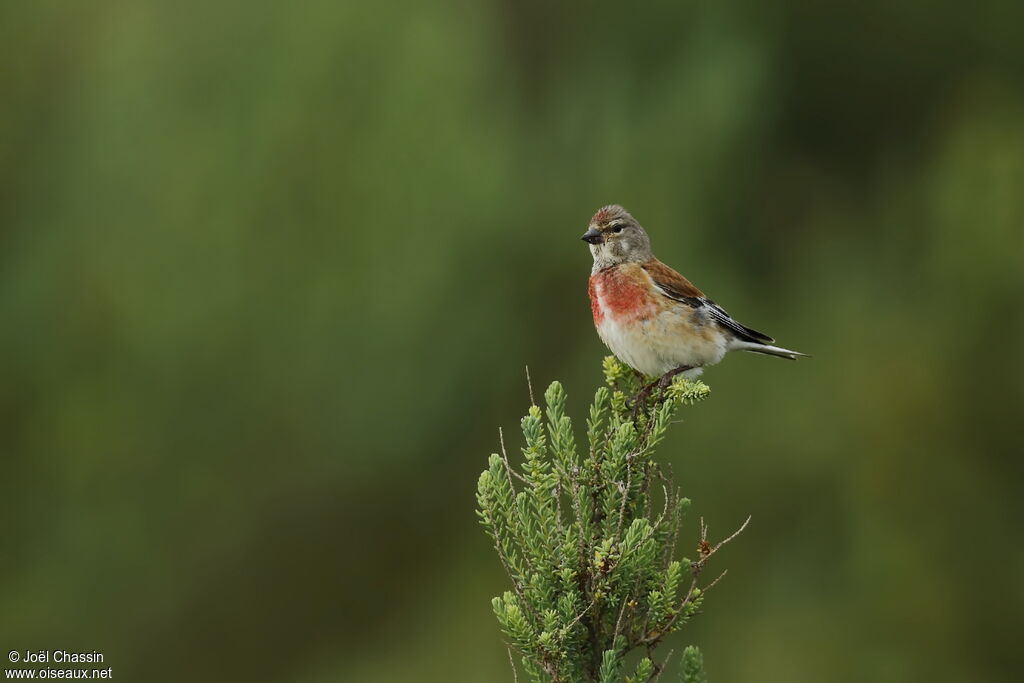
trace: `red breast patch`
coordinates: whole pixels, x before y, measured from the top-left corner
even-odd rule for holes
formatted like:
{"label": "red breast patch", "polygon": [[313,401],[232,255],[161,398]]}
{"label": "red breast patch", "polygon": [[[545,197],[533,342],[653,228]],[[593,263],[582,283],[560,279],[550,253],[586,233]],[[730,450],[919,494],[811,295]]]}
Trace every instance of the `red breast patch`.
{"label": "red breast patch", "polygon": [[588,284],[588,292],[591,303],[592,313],[595,326],[599,326],[602,321],[604,316],[597,294],[597,280],[601,273],[590,276]]}
{"label": "red breast patch", "polygon": [[635,275],[620,267],[608,269],[592,275],[589,281],[589,292],[595,325],[600,325],[606,314],[616,319],[628,319],[644,317],[650,312],[652,301],[647,283],[640,279],[643,275]]}

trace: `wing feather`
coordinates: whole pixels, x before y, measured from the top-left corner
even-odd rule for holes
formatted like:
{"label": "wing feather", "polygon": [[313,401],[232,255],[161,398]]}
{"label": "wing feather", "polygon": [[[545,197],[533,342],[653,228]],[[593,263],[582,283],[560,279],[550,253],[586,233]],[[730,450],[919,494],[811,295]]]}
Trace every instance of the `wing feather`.
{"label": "wing feather", "polygon": [[770,336],[743,325],[732,318],[724,309],[708,298],[686,278],[655,258],[641,266],[651,278],[656,286],[665,296],[688,305],[703,312],[714,321],[743,339],[757,343],[770,344],[774,341]]}

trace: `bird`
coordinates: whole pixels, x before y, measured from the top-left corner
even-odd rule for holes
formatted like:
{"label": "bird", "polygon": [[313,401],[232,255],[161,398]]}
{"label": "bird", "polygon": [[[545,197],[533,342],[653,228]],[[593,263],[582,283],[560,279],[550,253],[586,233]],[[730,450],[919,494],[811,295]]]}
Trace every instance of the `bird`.
{"label": "bird", "polygon": [[676,374],[691,379],[700,375],[705,367],[716,364],[730,351],[746,351],[794,360],[808,355],[775,345],[770,336],[741,324],[682,275],[656,258],[653,253],[649,236],[636,219],[620,205],[612,204],[599,209],[592,217],[582,240],[588,243],[594,260],[588,288],[594,323],[600,338],[618,359],[639,373],[657,378],[650,386],[660,383],[663,388]]}

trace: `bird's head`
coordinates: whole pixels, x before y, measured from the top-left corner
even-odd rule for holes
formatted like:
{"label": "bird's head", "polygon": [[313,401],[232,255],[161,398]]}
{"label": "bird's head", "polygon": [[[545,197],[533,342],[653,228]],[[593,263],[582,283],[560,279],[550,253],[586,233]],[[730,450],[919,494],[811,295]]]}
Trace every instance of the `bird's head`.
{"label": "bird's head", "polygon": [[609,205],[598,210],[591,219],[587,230],[581,239],[589,243],[594,260],[594,272],[625,263],[643,263],[653,258],[649,237],[636,220],[620,205]]}

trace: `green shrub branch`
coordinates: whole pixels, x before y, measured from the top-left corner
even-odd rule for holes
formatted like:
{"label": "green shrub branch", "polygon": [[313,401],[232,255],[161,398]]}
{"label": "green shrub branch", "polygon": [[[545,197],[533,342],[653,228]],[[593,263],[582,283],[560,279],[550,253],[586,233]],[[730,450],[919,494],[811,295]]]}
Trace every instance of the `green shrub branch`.
{"label": "green shrub branch", "polygon": [[[656,650],[665,636],[681,628],[702,606],[706,592],[718,579],[700,587],[701,576],[708,559],[747,525],[713,546],[707,539],[707,528],[702,519],[695,559],[674,559],[679,528],[690,502],[673,484],[671,473],[651,458],[680,408],[708,398],[710,389],[702,382],[677,377],[637,410],[633,406],[644,380],[608,356],[603,365],[606,384],[596,391],[586,422],[586,449],[580,454],[566,407],[567,397],[561,385],[553,381],[544,394],[545,411],[533,404],[520,423],[524,440],[521,462],[513,466],[502,442],[501,453],[492,454],[477,486],[478,515],[513,586],[491,604],[509,646],[519,653],[526,677],[536,683],[599,683],[654,681],[664,669],[665,659],[658,660]],[[697,683],[705,680],[699,651],[692,647],[683,652],[683,681]]]}

